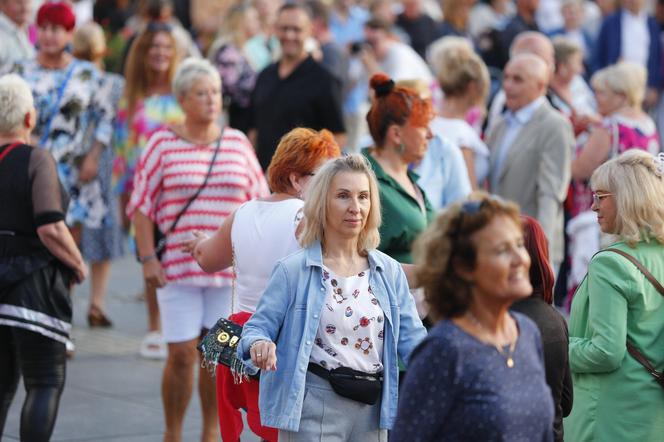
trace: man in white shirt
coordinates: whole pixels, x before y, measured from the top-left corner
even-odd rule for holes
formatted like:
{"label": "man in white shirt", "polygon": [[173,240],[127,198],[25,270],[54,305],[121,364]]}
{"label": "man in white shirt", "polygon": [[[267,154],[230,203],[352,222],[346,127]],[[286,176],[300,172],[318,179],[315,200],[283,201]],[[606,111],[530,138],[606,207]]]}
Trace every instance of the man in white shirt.
{"label": "man in white shirt", "polygon": [[365,23],[364,32],[369,49],[363,55],[363,60],[367,69],[369,76],[382,71],[395,81],[406,80],[422,80],[429,84],[434,84],[435,80],[426,62],[409,46],[392,37],[390,31],[391,25],[380,18],[373,18]]}
{"label": "man in white shirt", "polygon": [[32,0],[0,0],[0,71],[6,71],[10,65],[19,60],[34,57],[35,53],[35,49],[28,39],[27,29],[32,12]]}
{"label": "man in white shirt", "polygon": [[487,142],[491,150],[490,182],[491,192],[519,204],[523,213],[536,218],[541,224],[549,242],[550,259],[556,273],[564,257],[563,205],[571,178],[571,160],[574,143],[572,127],[568,120],[551,106],[545,98],[550,73],[547,64],[539,57],[533,54],[518,54],[509,61],[504,71],[503,86],[505,92],[507,111],[488,133]]}

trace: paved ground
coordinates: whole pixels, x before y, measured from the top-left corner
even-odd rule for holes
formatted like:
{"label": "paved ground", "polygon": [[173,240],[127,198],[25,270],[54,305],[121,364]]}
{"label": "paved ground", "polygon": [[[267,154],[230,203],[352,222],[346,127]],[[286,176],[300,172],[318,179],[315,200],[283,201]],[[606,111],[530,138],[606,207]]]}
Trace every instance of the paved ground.
{"label": "paved ground", "polygon": [[[74,297],[74,327],[73,334],[76,344],[76,356],[68,363],[66,384],[52,441],[158,442],[162,440],[163,422],[160,393],[160,382],[163,363],[158,361],[149,361],[138,357],[138,349],[145,330],[146,321],[145,306],[137,295],[141,290],[142,285],[139,267],[129,258],[114,263],[107,301],[107,310],[115,326],[109,330],[89,329],[85,319],[88,297],[88,284],[77,287]],[[184,436],[184,441],[199,441],[201,420],[197,395],[195,391],[186,417]],[[24,396],[22,386],[19,391],[10,411],[2,442],[19,440],[20,409]],[[242,441],[259,441],[257,437],[245,430]]]}

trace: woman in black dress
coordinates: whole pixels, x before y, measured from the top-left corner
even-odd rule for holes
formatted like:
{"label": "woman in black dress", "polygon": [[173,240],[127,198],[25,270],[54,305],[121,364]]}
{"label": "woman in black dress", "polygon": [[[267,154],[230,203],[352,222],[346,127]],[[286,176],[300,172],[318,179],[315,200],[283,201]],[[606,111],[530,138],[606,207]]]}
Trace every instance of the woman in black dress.
{"label": "woman in black dress", "polygon": [[69,292],[72,283],[83,281],[87,274],[87,268],[64,221],[68,203],[66,194],[58,178],[56,164],[50,153],[44,149],[31,147],[28,143],[36,118],[32,94],[27,83],[15,74],[0,77],[0,145],[0,267],[0,437],[2,434],[7,414],[21,375],[25,378],[26,399],[22,409],[20,435],[22,441],[49,441],[53,429],[65,377],[66,345],[71,327],[72,308]]}

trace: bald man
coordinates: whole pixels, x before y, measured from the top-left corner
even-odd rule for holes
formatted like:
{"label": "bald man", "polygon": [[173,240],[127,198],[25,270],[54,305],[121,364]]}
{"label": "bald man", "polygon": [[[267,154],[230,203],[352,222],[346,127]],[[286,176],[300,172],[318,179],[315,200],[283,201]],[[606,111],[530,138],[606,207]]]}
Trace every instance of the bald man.
{"label": "bald man", "polygon": [[541,223],[549,243],[550,259],[556,273],[564,257],[563,204],[570,180],[572,151],[574,144],[574,136],[569,121],[549,104],[545,97],[551,70],[541,58],[533,54],[524,53],[513,56],[506,66],[503,79],[503,85],[507,110],[487,133],[487,143],[491,150],[490,163],[490,191],[495,194],[518,203],[523,213],[534,217]]}
{"label": "bald man", "polygon": [[[534,31],[528,31],[520,33],[514,40],[509,50],[510,58],[520,54],[533,54],[541,58],[546,64],[549,71],[549,75],[547,81],[547,89],[546,96],[550,103],[553,105],[548,87],[550,80],[553,76],[555,68],[554,48],[550,39],[540,32]],[[504,92],[502,89],[497,92],[492,101],[490,107],[487,117],[487,128],[491,129],[495,123],[499,120],[500,115],[506,110]]]}

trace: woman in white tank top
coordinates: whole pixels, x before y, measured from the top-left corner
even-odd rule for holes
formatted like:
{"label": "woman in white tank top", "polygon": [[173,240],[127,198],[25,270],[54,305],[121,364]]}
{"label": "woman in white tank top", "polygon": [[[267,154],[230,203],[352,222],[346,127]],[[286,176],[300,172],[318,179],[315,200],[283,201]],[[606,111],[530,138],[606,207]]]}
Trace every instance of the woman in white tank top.
{"label": "woman in white tank top", "polygon": [[[233,313],[228,319],[242,326],[253,314],[267,284],[275,264],[280,259],[300,249],[297,239],[297,230],[301,217],[303,203],[302,198],[310,179],[324,162],[340,155],[340,150],[331,133],[326,130],[318,131],[302,128],[292,130],[282,138],[267,170],[268,181],[273,194],[266,198],[249,201],[238,208],[234,214],[228,217],[213,237],[208,238],[199,232],[194,232],[195,238],[183,244],[183,250],[191,253],[205,272],[215,272],[233,265],[236,276],[233,298]],[[261,426],[258,405],[258,380],[250,379],[240,384],[235,384],[230,370],[225,365],[217,365],[217,397],[220,426],[223,440],[239,440],[243,428],[239,408],[247,410],[247,420],[251,430],[263,440],[277,441],[277,430]]]}

